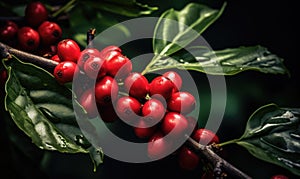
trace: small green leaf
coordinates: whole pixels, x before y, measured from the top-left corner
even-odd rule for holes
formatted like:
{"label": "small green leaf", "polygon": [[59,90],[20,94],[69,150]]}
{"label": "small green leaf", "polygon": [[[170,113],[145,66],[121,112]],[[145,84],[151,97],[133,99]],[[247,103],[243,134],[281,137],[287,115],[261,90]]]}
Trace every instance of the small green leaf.
{"label": "small green leaf", "polygon": [[[8,71],[9,77],[6,86],[5,106],[14,122],[26,135],[30,137],[33,143],[41,149],[52,150],[67,153],[88,153],[91,151],[97,149],[89,149],[93,146],[85,138],[76,120],[73,108],[72,92],[67,87],[60,85],[50,73],[32,64],[22,62],[15,58],[5,62],[5,65]],[[91,155],[96,157],[97,164],[101,163],[99,157]],[[78,107],[79,110],[83,108]]]}
{"label": "small green leaf", "polygon": [[148,68],[147,72],[151,72],[163,69],[174,68],[189,70],[193,70],[206,73],[206,74],[219,75],[234,75],[241,72],[248,70],[253,70],[262,72],[266,73],[279,74],[289,73],[283,63],[283,59],[274,54],[270,52],[265,48],[261,46],[256,46],[233,48],[222,50],[217,51],[213,51],[203,46],[197,46],[193,47],[190,47],[185,50],[181,50],[174,54],[169,58],[156,60],[158,61]]}
{"label": "small green leaf", "polygon": [[202,4],[190,3],[184,8],[180,11],[178,11],[171,9],[163,13],[158,21],[154,32],[153,43],[153,48],[155,55],[166,56],[170,55],[183,48],[194,40],[212,24],[222,13],[225,7],[226,2],[220,10],[212,9]]}
{"label": "small green leaf", "polygon": [[226,142],[227,144],[231,143],[235,143],[246,148],[252,155],[260,159],[283,167],[289,170],[296,175],[300,175],[300,109],[290,108],[280,108],[273,104],[260,107],[250,118],[248,122],[244,133],[241,138],[232,141]]}
{"label": "small green leaf", "polygon": [[137,17],[143,15],[147,15],[159,9],[156,7],[151,7],[147,5],[139,3],[134,0],[121,1],[117,0],[103,0],[101,1],[85,1],[87,4],[95,8],[105,11],[121,15],[131,17]]}

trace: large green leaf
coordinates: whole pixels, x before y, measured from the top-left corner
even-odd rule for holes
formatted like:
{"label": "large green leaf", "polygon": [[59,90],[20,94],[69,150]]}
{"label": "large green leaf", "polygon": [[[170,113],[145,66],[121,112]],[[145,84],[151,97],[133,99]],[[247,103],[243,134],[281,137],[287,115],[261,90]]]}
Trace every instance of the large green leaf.
{"label": "large green leaf", "polygon": [[84,3],[86,3],[91,6],[98,9],[105,11],[130,17],[137,17],[142,15],[146,15],[150,14],[158,9],[157,7],[151,7],[147,5],[136,2],[136,0],[111,0],[102,0],[100,1],[84,1]]}
{"label": "large green leaf", "polygon": [[300,109],[288,108],[280,108],[273,104],[271,104],[262,107],[255,112],[250,118],[247,124],[246,129],[242,137],[239,139],[227,142],[225,144],[231,143],[235,143],[246,148],[252,155],[258,158],[263,160],[283,167],[289,170],[296,175],[300,175]]}
{"label": "large green leaf", "polygon": [[101,151],[101,149],[94,149],[92,145],[87,141],[78,125],[74,114],[72,98],[72,92],[68,88],[57,83],[53,76],[46,71],[38,67],[28,63],[24,63],[15,58],[5,62],[9,75],[6,85],[6,92],[5,105],[6,109],[10,114],[14,122],[26,135],[30,137],[33,143],[41,149],[52,150],[68,153],[90,153],[95,163],[102,163],[103,156],[102,152],[97,154],[93,151]]}
{"label": "large green leaf", "polygon": [[283,63],[283,59],[274,54],[270,52],[265,48],[261,46],[256,46],[233,48],[222,50],[217,51],[213,51],[206,47],[202,46],[196,46],[194,47],[190,47],[183,50],[179,51],[171,56],[164,59],[160,59],[155,63],[148,67],[147,72],[151,72],[163,69],[172,68],[176,68],[188,70],[193,70],[206,73],[206,74],[221,75],[234,75],[240,72],[248,70],[254,70],[266,73],[283,74],[288,72]]}
{"label": "large green leaf", "polygon": [[183,48],[197,38],[207,28],[221,15],[225,7],[225,3],[220,10],[212,9],[202,4],[190,3],[184,8],[180,11],[178,11],[171,9],[163,13],[158,21],[154,32],[153,43],[153,50],[156,55],[167,56]]}

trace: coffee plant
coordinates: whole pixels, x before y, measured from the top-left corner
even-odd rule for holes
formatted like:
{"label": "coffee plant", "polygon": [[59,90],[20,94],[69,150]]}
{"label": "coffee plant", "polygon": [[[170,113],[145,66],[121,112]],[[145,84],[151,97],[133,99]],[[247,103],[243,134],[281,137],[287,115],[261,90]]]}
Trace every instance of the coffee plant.
{"label": "coffee plant", "polygon": [[[1,62],[0,66],[1,126],[1,147],[3,151],[6,167],[0,167],[4,175],[14,178],[54,178],[73,177],[77,178],[116,177],[143,177],[150,178],[163,176],[179,178],[295,178],[300,175],[299,136],[300,108],[293,107],[299,103],[286,104],[266,103],[254,108],[265,97],[261,92],[259,85],[253,82],[264,76],[271,76],[277,79],[290,78],[295,74],[286,67],[286,59],[268,50],[269,46],[239,44],[239,46],[215,50],[201,36],[216,22],[220,21],[233,2],[200,2],[194,1],[148,2],[107,0],[99,1],[61,0],[63,1],[37,1],[1,2],[0,33],[0,46]],[[283,81],[270,82],[271,92],[283,87]],[[237,77],[239,79],[232,94],[231,82],[225,84],[225,79],[229,81]],[[241,105],[241,100],[248,105],[247,109]],[[247,94],[251,97],[241,96]]]}

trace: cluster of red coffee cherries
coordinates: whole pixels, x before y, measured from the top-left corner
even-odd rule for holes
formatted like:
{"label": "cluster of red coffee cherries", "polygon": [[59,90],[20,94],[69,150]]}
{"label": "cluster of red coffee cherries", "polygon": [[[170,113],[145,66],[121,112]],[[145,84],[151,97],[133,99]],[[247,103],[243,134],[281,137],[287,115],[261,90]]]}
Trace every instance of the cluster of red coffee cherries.
{"label": "cluster of red coffee cherries", "polygon": [[[64,84],[72,81],[75,86],[74,90],[79,102],[86,111],[88,116],[91,118],[95,117],[99,114],[104,122],[112,122],[119,119],[132,126],[135,135],[139,138],[148,140],[148,156],[154,159],[159,158],[168,153],[172,146],[172,141],[183,137],[189,131],[193,131],[191,137],[205,145],[220,142],[215,133],[209,130],[197,128],[197,120],[193,117],[188,115],[196,108],[196,100],[192,94],[186,91],[180,91],[183,82],[180,75],[174,71],[169,71],[155,77],[149,82],[147,78],[140,73],[132,71],[132,63],[126,56],[122,54],[122,50],[116,46],[108,46],[100,51],[95,48],[88,48],[81,51],[75,41],[70,39],[66,39],[59,42],[57,48],[57,55],[61,62],[56,67],[53,74],[59,83]],[[179,163],[182,168],[190,170],[196,168],[200,160],[198,156],[186,146],[182,146],[178,152]],[[170,134],[172,139],[167,140],[163,137]],[[75,78],[78,82],[72,80]]]}
{"label": "cluster of red coffee cherries", "polygon": [[11,46],[21,50],[43,56],[52,56],[56,51],[56,43],[61,39],[62,35],[62,30],[60,26],[55,22],[49,20],[48,11],[43,3],[39,2],[32,2],[26,5],[25,12],[24,21],[18,23],[11,20],[6,21],[0,28],[0,41],[4,42]]}

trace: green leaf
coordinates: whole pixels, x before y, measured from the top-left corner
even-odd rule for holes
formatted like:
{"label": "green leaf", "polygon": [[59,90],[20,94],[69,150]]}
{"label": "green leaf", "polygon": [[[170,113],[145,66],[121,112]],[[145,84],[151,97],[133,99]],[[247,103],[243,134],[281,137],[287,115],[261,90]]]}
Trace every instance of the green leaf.
{"label": "green leaf", "polygon": [[234,140],[226,143],[235,143],[246,148],[252,155],[260,159],[283,167],[289,170],[296,175],[300,175],[300,120],[299,122],[300,114],[300,109],[290,108],[280,108],[273,104],[269,104],[258,109],[250,118],[248,122],[244,133],[240,139]]}
{"label": "green leaf", "polygon": [[[30,137],[33,143],[41,149],[49,150],[53,150],[66,153],[88,153],[91,151],[100,149],[92,149],[93,146],[87,141],[78,125],[74,114],[72,98],[72,92],[67,87],[60,85],[50,73],[30,63],[24,63],[15,58],[5,62],[5,65],[8,71],[9,77],[6,86],[6,90],[5,105],[6,109],[10,114],[14,122],[26,135]],[[99,156],[94,155],[94,160],[100,163]],[[103,157],[101,157],[102,162]]]}
{"label": "green leaf", "polygon": [[224,49],[226,50],[213,51],[206,47],[202,46],[196,46],[194,47],[190,47],[173,54],[170,58],[162,59],[157,60],[157,62],[148,67],[147,72],[151,72],[163,69],[174,68],[189,70],[193,70],[206,73],[206,74],[219,75],[234,75],[241,72],[248,70],[253,70],[262,72],[266,73],[279,74],[289,73],[283,63],[283,59],[274,54],[270,52],[265,48],[261,46],[255,46],[234,48]]}
{"label": "green leaf", "polygon": [[143,15],[147,15],[159,9],[156,7],[151,7],[147,5],[139,3],[134,0],[121,1],[119,0],[103,0],[101,1],[84,1],[84,2],[93,7],[101,10],[117,14],[130,17],[137,17]]}
{"label": "green leaf", "polygon": [[180,11],[178,11],[171,9],[163,13],[158,21],[154,32],[153,43],[153,50],[156,55],[166,56],[170,55],[179,50],[183,48],[194,40],[212,24],[222,13],[225,7],[226,2],[220,10],[212,9],[202,4],[190,3],[184,8]]}

